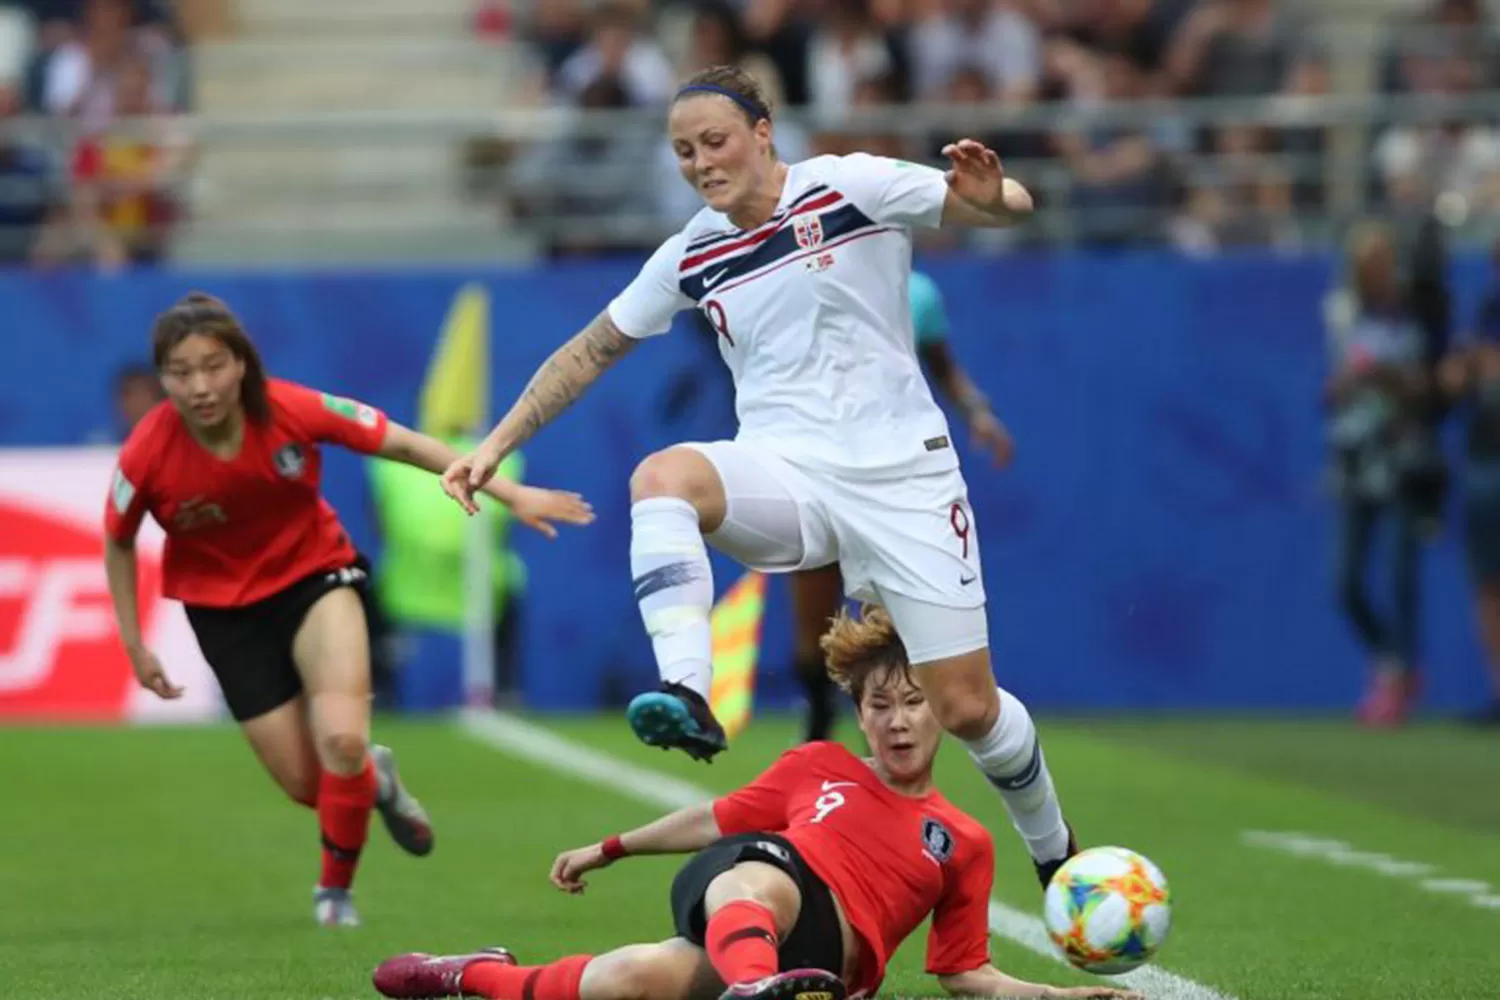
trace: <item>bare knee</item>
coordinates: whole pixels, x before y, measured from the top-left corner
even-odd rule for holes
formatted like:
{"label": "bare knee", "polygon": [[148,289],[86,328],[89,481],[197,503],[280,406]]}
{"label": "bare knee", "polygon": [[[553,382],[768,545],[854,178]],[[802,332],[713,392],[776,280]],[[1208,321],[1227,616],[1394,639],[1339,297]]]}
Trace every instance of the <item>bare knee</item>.
{"label": "bare knee", "polygon": [[629,949],[611,958],[609,965],[609,981],[610,993],[614,1000],[651,1000],[658,995],[660,974],[652,951],[645,949]]}
{"label": "bare knee", "polygon": [[704,977],[701,967],[707,962],[701,951],[678,939],[667,943],[629,945],[594,958],[584,969],[579,992],[587,1000],[685,1000],[695,992],[693,988],[695,981]]}
{"label": "bare knee", "polygon": [[352,775],[362,770],[365,764],[368,748],[367,740],[361,734],[350,732],[334,732],[320,736],[318,740],[318,753],[322,766],[327,770],[337,774]]}
{"label": "bare knee", "polygon": [[788,874],[769,864],[751,861],[742,863],[715,878],[709,885],[704,898],[705,909],[709,916],[730,903],[745,901],[755,903],[767,909],[774,918],[778,935],[786,935],[795,924],[800,911],[801,901],[799,889]]}
{"label": "bare knee", "polygon": [[982,679],[965,675],[946,676],[938,685],[923,685],[933,713],[946,731],[963,740],[979,740],[992,730],[999,716],[1000,704],[997,687],[987,673]]}
{"label": "bare knee", "polygon": [[632,502],[658,498],[675,498],[687,501],[698,511],[701,527],[706,531],[714,530],[724,518],[725,500],[717,472],[707,458],[693,449],[677,447],[653,453],[639,463],[631,476],[630,487]]}

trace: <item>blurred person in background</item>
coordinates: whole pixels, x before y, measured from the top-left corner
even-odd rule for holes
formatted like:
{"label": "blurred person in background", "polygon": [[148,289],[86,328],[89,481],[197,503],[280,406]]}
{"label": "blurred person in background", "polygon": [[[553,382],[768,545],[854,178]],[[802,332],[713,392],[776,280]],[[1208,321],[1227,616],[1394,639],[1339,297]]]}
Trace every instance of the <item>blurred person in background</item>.
{"label": "blurred person in background", "polygon": [[[1420,561],[1424,533],[1432,528],[1412,493],[1412,476],[1431,461],[1432,438],[1425,411],[1431,386],[1426,356],[1426,338],[1400,280],[1394,233],[1381,224],[1365,223],[1353,229],[1347,243],[1346,281],[1328,300],[1326,314],[1333,372],[1328,385],[1334,487],[1340,503],[1336,577],[1340,604],[1369,656],[1371,680],[1356,715],[1365,725],[1388,726],[1404,722],[1418,694],[1418,632],[1420,605]],[[1389,528],[1392,550],[1388,571],[1390,607],[1384,616],[1370,602],[1366,577],[1379,526]]]}
{"label": "blurred person in background", "polygon": [[43,253],[43,235],[49,220],[59,213],[62,200],[53,177],[52,160],[41,143],[27,141],[13,126],[21,110],[20,92],[15,85],[0,82],[0,267],[26,264]]}
{"label": "blurred person in background", "polygon": [[84,135],[73,151],[71,213],[78,251],[105,269],[159,263],[166,257],[179,208],[176,189],[193,154],[193,146],[181,126],[153,96],[150,67],[143,59],[131,57],[122,62],[114,85],[115,120]]}
{"label": "blurred person in background", "polygon": [[127,364],[117,372],[114,387],[115,409],[120,433],[119,440],[125,440],[138,423],[166,397],[157,371],[148,365],[140,364]]}
{"label": "blurred person in background", "polygon": [[1166,82],[1170,91],[1185,96],[1240,97],[1322,93],[1327,91],[1327,66],[1299,4],[1278,0],[1206,0],[1185,17],[1171,43],[1165,61]]}
{"label": "blurred person in background", "polygon": [[1251,125],[1226,125],[1213,130],[1214,156],[1186,172],[1184,206],[1171,225],[1173,244],[1186,252],[1204,254],[1235,247],[1269,247],[1290,251],[1302,245],[1294,213],[1295,203],[1291,178],[1268,152],[1275,135],[1267,129]]}
{"label": "blurred person in background", "polygon": [[[940,396],[964,416],[973,446],[988,454],[997,467],[1008,466],[1014,455],[1014,442],[1006,426],[996,416],[989,401],[957,359],[949,342],[950,326],[942,292],[934,280],[923,272],[912,270],[908,290],[917,354],[930,381],[937,387]],[[804,688],[807,703],[804,742],[832,739],[839,693],[828,675],[821,646],[823,637],[844,604],[844,582],[837,563],[826,567],[792,574],[790,579],[794,616],[794,672]]]}
{"label": "blurred person in background", "polygon": [[177,109],[180,96],[176,53],[169,35],[160,26],[140,24],[135,6],[128,0],[84,0],[76,37],[64,42],[47,59],[43,72],[41,106],[46,113],[79,119],[87,129],[102,128],[126,111],[119,106],[118,87],[127,74],[145,66],[147,97],[134,99],[162,109]]}
{"label": "blurred person in background", "polygon": [[1099,116],[1109,102],[1134,100],[1143,96],[1144,75],[1128,57],[1118,53],[1101,53],[1080,79],[1087,80],[1087,88],[1075,96],[1076,112],[1068,118],[1066,128],[1053,136],[1054,149],[1072,173],[1070,200],[1079,217],[1079,241],[1097,246],[1116,246],[1160,239],[1164,234],[1159,217],[1170,202],[1172,185],[1170,153],[1182,148],[1186,136],[1174,121],[1160,120],[1145,128],[1114,125]]}
{"label": "blurred person in background", "polygon": [[912,92],[916,101],[940,101],[950,89],[956,75],[967,68],[983,73],[988,90],[1003,104],[1024,105],[1037,98],[1041,73],[1042,37],[1034,24],[1015,4],[988,0],[944,0],[909,29],[907,40],[911,55]]}
{"label": "blurred person in background", "polygon": [[[593,124],[581,130],[568,130],[527,150],[512,169],[510,193],[517,216],[536,220],[552,228],[547,241],[550,253],[560,256],[603,253],[637,248],[651,240],[642,230],[657,216],[652,189],[642,183],[642,176],[657,159],[657,139],[650,125],[634,120]],[[605,73],[591,80],[576,97],[576,109],[582,113],[621,111],[635,106],[621,77]]]}
{"label": "blurred person in background", "polygon": [[[375,575],[374,596],[390,629],[387,639],[399,652],[390,655],[404,706],[421,710],[452,707],[454,694],[464,691],[461,671],[463,634],[467,626],[465,553],[473,538],[470,520],[439,490],[433,489],[429,474],[405,463],[376,458],[367,463],[381,544],[381,564]],[[490,572],[493,588],[494,643],[493,688],[496,705],[514,702],[520,681],[519,651],[521,600],[525,585],[525,567],[508,543],[512,518],[507,507],[491,504],[479,515],[492,521],[485,531],[493,544]],[[507,457],[496,477],[513,484],[521,483],[524,461],[519,453]],[[478,441],[450,430],[432,435],[458,451],[472,448]]]}
{"label": "blurred person in background", "polygon": [[[904,158],[908,150],[907,143],[900,131],[887,127],[858,127],[851,124],[817,133],[813,138],[813,151],[815,155],[844,155],[861,152],[898,159]],[[883,108],[897,102],[896,83],[894,78],[888,75],[870,77],[857,81],[852,98],[851,110],[873,110]]]}
{"label": "blurred person in background", "polygon": [[1460,73],[1475,79],[1477,89],[1488,90],[1500,85],[1500,40],[1494,19],[1482,0],[1427,0],[1423,7],[1407,12],[1391,25],[1379,69],[1379,85],[1385,93],[1439,93],[1448,87],[1446,81],[1458,66]]}
{"label": "blurred person in background", "polygon": [[1492,251],[1493,268],[1490,286],[1474,321],[1467,343],[1459,346],[1445,359],[1441,369],[1443,389],[1453,399],[1468,405],[1467,451],[1463,482],[1467,555],[1475,589],[1475,610],[1482,646],[1486,656],[1491,690],[1491,703],[1473,718],[1477,723],[1500,727],[1500,243]]}
{"label": "blurred person in background", "polygon": [[543,64],[543,75],[549,88],[555,80],[557,71],[583,44],[586,37],[588,24],[583,0],[532,0],[519,25],[520,33],[533,48]]}
{"label": "blurred person in background", "polygon": [[[1500,207],[1500,131],[1481,121],[1434,115],[1437,120],[1420,124],[1391,126],[1379,138],[1372,153],[1386,199],[1398,212],[1424,214],[1439,195],[1456,201],[1464,215],[1492,212]],[[1442,64],[1421,79],[1419,92],[1435,98],[1472,96],[1480,82],[1479,69],[1472,61],[1456,60]]]}
{"label": "blurred person in background", "polygon": [[1163,71],[1170,46],[1183,20],[1198,0],[1033,0],[1036,14],[1049,34],[1049,46],[1063,42],[1096,52],[1117,52],[1125,55],[1144,73],[1144,91],[1152,96],[1162,96],[1170,89]]}
{"label": "blurred person in background", "polygon": [[807,35],[805,53],[808,106],[816,112],[835,113],[844,112],[855,106],[861,81],[888,79],[899,99],[904,97],[907,72],[905,54],[895,37],[874,13],[870,0],[817,0],[807,6],[818,14]]}
{"label": "blurred person in background", "polygon": [[562,63],[556,74],[555,91],[562,100],[573,103],[581,102],[588,87],[600,80],[612,79],[621,87],[629,106],[647,107],[665,104],[675,90],[676,78],[673,67],[655,38],[642,31],[640,14],[635,8],[618,0],[608,0],[594,7],[590,17],[587,41]]}
{"label": "blurred person in background", "polygon": [[758,81],[774,104],[781,105],[785,99],[785,93],[776,64],[762,52],[752,46],[742,20],[735,7],[726,0],[700,0],[692,4],[688,32],[688,43],[681,62],[679,75],[684,78],[714,66],[727,65],[737,66]]}

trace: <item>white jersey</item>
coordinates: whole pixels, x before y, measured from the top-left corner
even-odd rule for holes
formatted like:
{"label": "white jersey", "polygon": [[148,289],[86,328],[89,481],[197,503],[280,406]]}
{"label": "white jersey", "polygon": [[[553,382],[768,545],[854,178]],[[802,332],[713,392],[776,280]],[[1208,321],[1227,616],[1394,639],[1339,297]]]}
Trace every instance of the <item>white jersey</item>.
{"label": "white jersey", "polygon": [[633,282],[608,305],[609,318],[624,334],[638,339],[666,333],[677,311],[700,308],[718,334],[718,346],[735,380],[739,439],[756,444],[795,464],[859,478],[893,478],[957,468],[958,461],[944,414],[935,403],[916,356],[908,293],[912,226],[938,226],[948,188],[942,172],[929,167],[863,154],[818,157],[790,166],[778,208],[767,223],[751,231],[736,229],[723,214],[705,208],[655,252]]}

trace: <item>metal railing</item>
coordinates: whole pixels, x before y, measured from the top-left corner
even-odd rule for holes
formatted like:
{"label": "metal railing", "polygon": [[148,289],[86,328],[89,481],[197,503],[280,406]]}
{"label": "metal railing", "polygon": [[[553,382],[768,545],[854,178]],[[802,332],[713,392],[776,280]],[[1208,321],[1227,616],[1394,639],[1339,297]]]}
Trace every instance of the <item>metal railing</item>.
{"label": "metal railing", "polygon": [[[786,147],[798,147],[793,136],[854,145],[878,139],[882,149],[918,160],[933,160],[937,139],[971,135],[1016,147],[1007,168],[1037,192],[1041,210],[1019,239],[1065,244],[1096,239],[1164,239],[1207,176],[1263,171],[1291,189],[1291,203],[1244,209],[1295,233],[1302,244],[1328,241],[1351,218],[1390,208],[1374,163],[1377,141],[1390,129],[1493,128],[1500,123],[1500,91],[1459,97],[1346,95],[1104,103],[1085,108],[1051,103],[1013,109],[987,105],[917,104],[856,109],[842,115],[791,109],[777,119]],[[171,125],[197,149],[196,168],[166,181],[187,210],[183,231],[211,221],[274,228],[268,205],[308,203],[307,227],[338,202],[353,211],[390,212],[406,198],[438,196],[473,209],[494,209],[494,224],[544,247],[577,242],[648,246],[679,226],[692,192],[675,190],[662,110],[592,111],[552,107],[470,111],[185,115]],[[1078,168],[1056,155],[1050,137],[1079,131],[1099,136],[1175,133],[1176,143],[1158,146],[1161,185],[1145,203],[1131,203],[1125,186],[1104,199]],[[1491,239],[1497,224],[1496,186],[1476,191],[1446,190],[1439,169],[1424,169],[1417,200],[1404,209],[1426,211],[1441,203],[1458,239]],[[0,121],[0,147],[23,145],[49,151],[60,173],[76,135],[70,122],[35,118]],[[1278,140],[1272,150],[1231,158],[1213,152],[1213,133],[1231,126],[1257,126]],[[402,152],[441,150],[441,172],[405,167]],[[124,121],[116,134],[150,141],[160,123]],[[369,238],[399,241],[401,224]]]}

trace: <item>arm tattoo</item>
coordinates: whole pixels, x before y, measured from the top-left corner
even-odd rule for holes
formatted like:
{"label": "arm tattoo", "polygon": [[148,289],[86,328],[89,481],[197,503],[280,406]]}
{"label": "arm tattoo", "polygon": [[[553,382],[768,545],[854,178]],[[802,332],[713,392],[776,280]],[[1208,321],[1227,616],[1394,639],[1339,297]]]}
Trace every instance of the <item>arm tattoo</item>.
{"label": "arm tattoo", "polygon": [[601,313],[582,330],[554,353],[535,374],[512,409],[502,422],[505,437],[510,448],[521,445],[576,400],[601,374],[635,346],[637,341],[621,332],[605,313]]}

